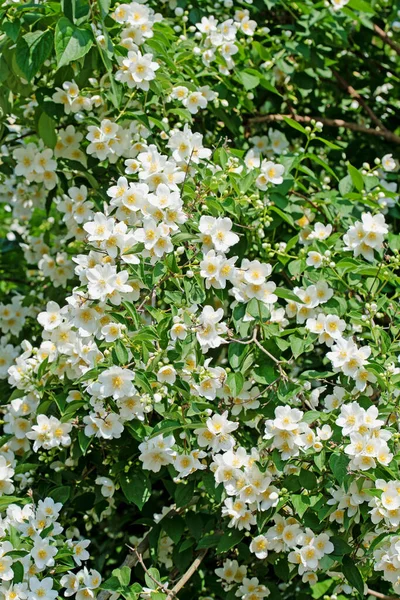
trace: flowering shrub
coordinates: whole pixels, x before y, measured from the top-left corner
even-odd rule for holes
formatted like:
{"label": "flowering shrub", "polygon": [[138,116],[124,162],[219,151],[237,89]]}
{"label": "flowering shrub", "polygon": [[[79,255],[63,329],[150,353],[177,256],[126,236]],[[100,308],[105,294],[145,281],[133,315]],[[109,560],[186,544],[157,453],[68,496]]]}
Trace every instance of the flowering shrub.
{"label": "flowering shrub", "polygon": [[388,0],[298,0],[227,0],[223,2],[72,0],[58,2],[6,0],[0,10],[1,239],[0,372],[2,399],[2,433],[0,443],[0,591],[5,600],[53,600],[57,597],[168,600],[191,597],[251,600],[335,599],[400,596],[400,482],[399,459],[400,251],[397,144],[399,14]]}

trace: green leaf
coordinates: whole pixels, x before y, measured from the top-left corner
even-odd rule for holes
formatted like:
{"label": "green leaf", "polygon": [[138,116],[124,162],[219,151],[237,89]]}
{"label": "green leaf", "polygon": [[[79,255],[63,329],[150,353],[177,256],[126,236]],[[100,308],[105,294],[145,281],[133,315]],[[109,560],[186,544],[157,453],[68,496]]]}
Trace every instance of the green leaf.
{"label": "green leaf", "polygon": [[236,373],[230,372],[227,378],[227,384],[231,392],[231,396],[237,397],[240,393],[242,390],[245,381],[243,375],[239,372],[234,372]]}
{"label": "green leaf", "polygon": [[3,30],[10,39],[15,42],[17,41],[18,36],[20,29],[20,21],[16,20],[14,21],[7,21],[2,24],[2,26]]}
{"label": "green leaf", "polygon": [[150,568],[149,568],[145,574],[145,579],[147,587],[153,590],[157,589],[158,587],[154,580],[155,580],[160,583],[160,574],[157,568],[152,567]]}
{"label": "green leaf", "polygon": [[274,290],[274,294],[280,298],[281,298],[298,303],[303,304],[303,301],[292,291],[288,289],[282,288],[277,288]]}
{"label": "green leaf", "polygon": [[217,554],[229,551],[232,548],[238,545],[244,536],[243,532],[236,529],[232,529],[224,533],[217,546],[216,550]]}
{"label": "green leaf", "polygon": [[348,7],[358,11],[363,12],[370,14],[374,14],[375,12],[371,4],[372,3],[367,2],[364,0],[350,0],[348,4]]}
{"label": "green leaf", "polygon": [[43,376],[46,371],[47,366],[49,361],[49,359],[47,356],[40,364],[38,369],[38,373],[37,374],[38,380],[41,380]]}
{"label": "green leaf", "polygon": [[342,556],[347,554],[351,554],[352,550],[351,546],[344,540],[338,536],[334,536],[330,538],[330,542],[334,545],[334,549],[333,554],[337,556]]}
{"label": "green leaf", "polygon": [[38,123],[38,132],[45,145],[50,148],[54,148],[57,142],[57,136],[55,128],[55,121],[49,116],[44,112],[40,116]]}
{"label": "green leaf", "polygon": [[121,568],[115,569],[112,571],[112,575],[116,577],[119,581],[122,586],[129,586],[130,582],[131,574],[131,569],[127,566],[122,566]]}
{"label": "green leaf", "polygon": [[12,564],[12,569],[14,573],[13,582],[13,584],[18,584],[22,582],[24,577],[24,570],[23,566],[21,562],[17,561]]}
{"label": "green leaf", "polygon": [[121,340],[119,339],[118,339],[115,344],[113,351],[115,354],[118,364],[123,365],[127,364],[129,359],[129,355],[128,351]]}
{"label": "green leaf", "polygon": [[185,528],[185,523],[182,517],[178,515],[175,516],[163,518],[161,523],[162,527],[167,534],[173,541],[176,545],[182,537],[183,532]]}
{"label": "green leaf", "polygon": [[93,43],[93,35],[91,30],[77,27],[72,24],[66,17],[63,17],[57,22],[55,36],[55,46],[58,68],[59,68],[86,55]]}
{"label": "green leaf", "polygon": [[120,590],[121,586],[119,579],[115,576],[112,576],[105,581],[100,585],[100,589],[106,590],[114,592],[118,592]]}
{"label": "green leaf", "polygon": [[364,183],[363,178],[359,170],[354,167],[349,163],[347,166],[349,174],[354,185],[356,189],[360,192],[364,189]]}
{"label": "green leaf", "polygon": [[28,33],[18,40],[15,53],[15,57],[17,65],[28,81],[35,75],[48,57],[52,48],[53,38],[53,33],[49,30]]}
{"label": "green leaf", "polygon": [[326,594],[329,589],[332,585],[334,581],[333,579],[326,579],[322,581],[317,583],[311,587],[312,593],[312,598],[316,599],[317,600]]}
{"label": "green leaf", "polygon": [[350,584],[352,586],[363,596],[364,594],[364,582],[360,572],[352,558],[345,556],[342,563],[342,569],[343,573]]}
{"label": "green leaf", "polygon": [[175,492],[175,500],[177,508],[180,508],[188,504],[191,500],[193,496],[195,484],[194,480],[190,480],[185,483],[179,483]]}
{"label": "green leaf", "polygon": [[310,500],[309,496],[307,496],[303,494],[304,495],[292,495],[291,497],[291,501],[295,510],[297,515],[301,518],[309,507],[310,505]]}
{"label": "green leaf", "polygon": [[56,502],[60,502],[63,504],[65,504],[69,498],[71,493],[71,488],[68,486],[61,486],[52,490],[49,494],[54,501]]}
{"label": "green leaf", "polygon": [[336,174],[332,169],[327,163],[327,162],[323,160],[318,156],[312,153],[309,153],[305,156],[309,158],[313,161],[318,164],[328,173],[335,179],[338,180],[338,178]]}
{"label": "green leaf", "polygon": [[292,227],[296,227],[295,226],[293,219],[290,215],[274,205],[269,208],[270,211],[274,212],[279,215],[282,219]]}
{"label": "green leaf", "polygon": [[151,495],[151,483],[142,470],[141,470],[122,475],[120,482],[123,493],[129,502],[134,504],[141,510],[146,502],[148,501]]}
{"label": "green leaf", "polygon": [[340,485],[344,482],[348,474],[347,468],[350,460],[345,454],[332,454],[329,460],[329,464],[332,470],[334,476]]}
{"label": "green leaf", "polygon": [[306,346],[306,341],[294,335],[293,335],[289,337],[290,341],[290,346],[294,357],[296,358],[301,355],[304,351]]}
{"label": "green leaf", "polygon": [[352,191],[353,187],[353,183],[352,179],[349,174],[348,176],[347,174],[339,183],[339,191],[342,196],[344,196],[348,194]]}
{"label": "green leaf", "polygon": [[238,76],[240,81],[243,85],[246,90],[248,91],[253,89],[257,87],[260,83],[260,77],[256,75],[249,73],[245,71],[241,71]]}
{"label": "green leaf", "polygon": [[101,15],[103,19],[108,14],[110,7],[111,1],[109,0],[97,0],[97,3],[100,9]]}
{"label": "green leaf", "polygon": [[314,138],[322,142],[328,147],[332,149],[338,150],[342,150],[344,149],[340,146],[332,142],[320,137],[318,137]]}
{"label": "green leaf", "polygon": [[197,550],[202,549],[210,548],[214,547],[218,545],[221,539],[221,534],[210,534],[212,535],[207,535],[200,540],[196,548]]}
{"label": "green leaf", "polygon": [[295,120],[289,117],[283,116],[285,123],[294,129],[295,129],[306,135],[308,135],[307,132],[303,126]]}
{"label": "green leaf", "polygon": [[312,471],[304,469],[301,469],[300,476],[300,480],[303,488],[310,490],[315,489],[317,486],[317,479],[316,475]]}
{"label": "green leaf", "polygon": [[87,450],[89,446],[92,441],[92,438],[85,435],[83,431],[79,431],[78,436],[78,441],[83,455],[85,455]]}

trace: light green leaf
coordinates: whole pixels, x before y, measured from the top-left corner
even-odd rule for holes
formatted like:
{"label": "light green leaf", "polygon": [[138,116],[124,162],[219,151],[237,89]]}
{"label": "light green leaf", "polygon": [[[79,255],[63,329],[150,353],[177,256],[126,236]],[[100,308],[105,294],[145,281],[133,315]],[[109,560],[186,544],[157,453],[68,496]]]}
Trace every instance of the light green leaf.
{"label": "light green leaf", "polygon": [[239,79],[247,91],[251,90],[257,87],[260,83],[260,78],[257,76],[253,74],[249,73],[245,71],[243,71],[238,74]]}
{"label": "light green leaf", "polygon": [[93,43],[93,35],[90,29],[83,28],[79,28],[73,25],[66,17],[62,17],[58,22],[56,26],[55,39],[55,46],[58,68],[59,68],[86,55]]}
{"label": "light green leaf", "polygon": [[347,166],[349,174],[354,185],[356,189],[360,192],[364,189],[364,183],[363,178],[361,174],[358,169],[357,169],[349,163]]}

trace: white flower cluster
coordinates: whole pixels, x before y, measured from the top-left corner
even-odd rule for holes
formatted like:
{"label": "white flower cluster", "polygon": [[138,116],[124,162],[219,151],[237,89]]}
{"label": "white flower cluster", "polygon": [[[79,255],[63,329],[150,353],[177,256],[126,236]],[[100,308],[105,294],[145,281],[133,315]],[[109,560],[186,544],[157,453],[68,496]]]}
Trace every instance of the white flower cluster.
{"label": "white flower cluster", "polygon": [[23,296],[16,295],[12,297],[11,301],[7,304],[0,304],[0,331],[6,334],[11,334],[16,336],[20,333],[24,326],[26,318],[32,314],[31,308],[23,305],[24,300]]}
{"label": "white flower cluster", "polygon": [[391,439],[392,435],[388,430],[382,428],[384,421],[378,418],[379,413],[377,407],[371,406],[366,410],[355,401],[348,404],[342,405],[340,414],[336,421],[337,425],[342,428],[342,436],[350,436],[350,444],[345,447],[345,451],[351,458],[349,468],[356,470],[360,470],[365,471],[376,467],[377,462],[382,465],[386,466],[391,462],[393,455],[390,451],[387,442]]}
{"label": "white flower cluster", "polygon": [[381,213],[374,215],[370,213],[363,213],[361,217],[361,221],[357,221],[354,225],[350,227],[347,233],[343,236],[343,240],[346,246],[344,250],[353,252],[354,257],[362,256],[371,263],[374,259],[374,250],[378,251],[383,248],[383,241],[384,237],[388,232],[388,228],[384,217]]}
{"label": "white flower cluster", "polygon": [[171,100],[177,100],[181,101],[183,106],[192,114],[197,114],[200,109],[206,109],[208,102],[214,101],[218,96],[217,92],[213,91],[207,86],[203,86],[191,92],[186,86],[178,86],[173,88],[169,98]]}
{"label": "white flower cluster", "polygon": [[63,221],[68,229],[67,238],[72,236],[76,239],[83,240],[85,237],[85,232],[82,228],[82,224],[93,219],[93,213],[92,209],[94,205],[91,201],[87,199],[88,191],[86,186],[82,185],[79,188],[74,186],[68,189],[68,193],[62,196],[62,200],[59,200],[57,204],[57,208],[63,215]]}
{"label": "white flower cluster", "polygon": [[286,313],[289,318],[296,317],[296,321],[299,325],[305,323],[307,319],[311,319],[317,317],[317,307],[329,301],[333,295],[333,290],[328,286],[327,282],[321,279],[315,284],[309,286],[305,289],[302,289],[297,286],[293,288],[293,292],[302,302],[289,301],[286,308]]}
{"label": "white flower cluster", "polygon": [[378,549],[374,551],[374,571],[383,571],[383,576],[385,580],[391,582],[396,595],[400,593],[400,535],[395,535],[386,539],[382,545]]}
{"label": "white flower cluster", "polygon": [[218,64],[219,71],[223,74],[228,75],[235,65],[234,61],[232,57],[239,52],[239,48],[237,44],[237,36],[239,32],[249,36],[253,35],[257,27],[257,23],[249,18],[249,11],[245,10],[237,10],[233,19],[228,19],[220,24],[214,16],[202,17],[201,22],[196,24],[199,34],[198,38],[202,45],[197,52],[201,54],[203,63],[207,66],[210,66],[212,62],[216,61],[219,56],[224,59],[224,64]]}
{"label": "white flower cluster", "polygon": [[47,277],[51,280],[54,287],[66,287],[68,280],[74,276],[74,266],[72,261],[66,252],[57,252],[54,257],[45,253],[38,263],[38,266],[44,277]]}
{"label": "white flower cluster", "polygon": [[80,143],[83,138],[83,134],[72,125],[68,125],[65,129],[60,129],[58,132],[58,139],[54,149],[54,154],[56,158],[64,158],[80,162],[81,163],[86,166],[87,162],[86,156],[80,148]]}
{"label": "white flower cluster", "polygon": [[261,584],[257,577],[247,578],[247,567],[244,565],[240,566],[236,560],[225,559],[222,567],[215,569],[216,576],[218,576],[224,590],[229,591],[238,584],[240,585],[236,591],[235,596],[241,598],[241,600],[262,600],[270,595],[270,591],[265,585]]}
{"label": "white flower cluster", "polygon": [[56,88],[57,91],[52,95],[53,102],[63,104],[64,108],[65,114],[76,113],[85,110],[91,110],[92,106],[92,98],[81,95],[78,85],[73,81],[65,81],[62,86],[62,88]]}
{"label": "white flower cluster", "polygon": [[261,155],[264,155],[270,158],[275,154],[277,155],[284,154],[289,147],[289,143],[284,133],[278,130],[269,130],[267,135],[259,136],[254,136],[248,139],[253,146],[247,153],[244,160],[249,169],[250,168],[259,167],[261,163]]}
{"label": "white flower cluster", "polygon": [[31,142],[14,149],[13,156],[17,163],[15,167],[15,175],[24,177],[30,182],[43,183],[47,190],[51,190],[57,185],[58,179],[56,172],[57,166],[57,162],[54,158],[53,150],[50,148],[44,148],[35,144],[35,143]]}
{"label": "white flower cluster", "polygon": [[223,484],[226,492],[229,497],[225,499],[222,514],[230,518],[229,527],[248,530],[256,523],[255,515],[257,510],[264,511],[277,506],[279,499],[279,489],[272,484],[274,474],[268,470],[261,472],[256,463],[261,458],[254,448],[250,456],[242,446],[235,450],[231,449],[219,454],[214,454],[211,469],[214,473],[216,484]]}
{"label": "white flower cluster", "polygon": [[[64,541],[59,535],[64,531],[57,519],[62,506],[61,502],[56,504],[52,498],[39,499],[37,506],[26,504],[22,508],[13,503],[8,506],[5,517],[2,521],[0,549],[0,592],[5,598],[25,600],[55,600],[59,592],[54,586],[55,582],[52,576],[55,571],[60,545],[65,541],[65,549],[79,567],[90,557],[86,549],[89,544],[89,540],[74,540],[70,538]],[[100,574],[95,570],[88,571],[86,567],[75,576],[71,571],[61,579],[61,585],[67,587],[66,596],[76,593],[78,600],[95,597],[95,590],[99,587],[101,580]],[[13,566],[17,561],[22,568],[22,578],[16,584]],[[17,555],[13,554],[17,550]]]}
{"label": "white flower cluster", "polygon": [[85,138],[90,142],[86,149],[86,152],[101,161],[108,159],[110,163],[114,163],[122,156],[129,156],[131,142],[129,129],[124,129],[123,127],[109,119],[103,119],[100,124],[100,127],[93,125],[88,126],[88,133]]}
{"label": "white flower cluster", "polygon": [[[0,339],[0,379],[4,379],[7,378],[8,370],[13,363],[15,358],[19,355],[19,349],[9,342],[9,336],[2,336]],[[0,327],[1,331],[3,329]]]}
{"label": "white flower cluster", "polygon": [[368,359],[371,354],[371,350],[370,346],[366,346],[358,347],[352,338],[347,338],[338,337],[335,342],[331,347],[331,351],[327,353],[327,357],[332,363],[334,369],[340,371],[345,375],[355,380],[355,385],[358,390],[363,391],[369,382],[376,382],[375,376],[367,370]]}
{"label": "white flower cluster", "polygon": [[312,447],[316,451],[320,451],[322,448],[321,440],[327,440],[332,434],[330,428],[317,431],[317,434],[302,420],[304,415],[301,410],[287,406],[278,406],[275,410],[275,418],[265,421],[265,428],[264,439],[272,441],[271,447],[278,449],[284,461],[299,455],[301,450],[304,451]]}
{"label": "white flower cluster", "polygon": [[118,57],[119,65],[119,70],[117,71],[115,76],[116,80],[127,84],[128,88],[138,88],[145,91],[149,90],[150,83],[156,76],[155,72],[160,66],[157,62],[153,61],[153,55],[150,53],[142,54],[140,50],[129,50],[127,57]]}
{"label": "white flower cluster", "polygon": [[176,443],[172,435],[165,438],[162,434],[158,435],[145,441],[138,446],[141,453],[139,457],[143,464],[143,469],[155,472],[159,472],[162,466],[173,465],[178,474],[177,480],[188,476],[196,471],[205,469],[206,465],[201,462],[206,455],[204,451],[196,450],[189,453],[179,453],[172,448]]}
{"label": "white flower cluster", "polygon": [[256,180],[256,187],[261,190],[265,192],[268,188],[268,184],[271,183],[275,185],[280,185],[283,181],[283,177],[285,169],[283,165],[275,163],[271,161],[265,159],[261,161],[260,170],[261,171]]}
{"label": "white flower cluster", "polygon": [[120,44],[129,50],[137,50],[137,47],[143,44],[148,39],[154,36],[153,28],[154,24],[162,20],[161,14],[155,13],[153,9],[145,4],[136,2],[132,2],[128,4],[126,3],[119,4],[112,15],[116,22],[124,26],[120,34]]}
{"label": "white flower cluster", "polygon": [[47,194],[46,189],[40,184],[35,184],[31,183],[26,180],[18,181],[14,173],[9,177],[4,179],[4,182],[0,184],[0,202],[8,204],[12,208],[13,218],[23,223],[28,222],[32,216],[35,208],[44,209]]}

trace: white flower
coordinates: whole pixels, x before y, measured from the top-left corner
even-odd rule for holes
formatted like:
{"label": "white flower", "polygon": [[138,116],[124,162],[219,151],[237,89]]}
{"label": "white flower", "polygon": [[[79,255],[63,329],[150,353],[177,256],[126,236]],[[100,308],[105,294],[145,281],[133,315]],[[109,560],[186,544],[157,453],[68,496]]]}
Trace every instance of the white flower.
{"label": "white flower", "polygon": [[110,478],[102,476],[100,476],[96,478],[95,482],[97,485],[101,485],[101,494],[106,498],[111,498],[113,495],[115,491],[115,486],[113,482]]}
{"label": "white flower", "polygon": [[162,383],[166,383],[173,384],[176,380],[176,371],[172,365],[167,365],[165,366],[160,368],[157,374],[157,380]]}
{"label": "white flower", "polygon": [[268,555],[268,539],[263,535],[259,535],[253,539],[250,545],[250,551],[255,554],[257,558],[262,559],[266,558]]}
{"label": "white flower", "polygon": [[58,594],[57,590],[53,590],[53,579],[50,577],[46,577],[40,580],[36,576],[29,579],[29,586],[30,590],[28,593],[28,600],[55,600]]}
{"label": "white flower", "polygon": [[139,445],[139,450],[141,453],[139,457],[143,464],[143,469],[155,472],[159,472],[162,466],[172,464],[174,455],[172,448],[175,442],[173,436],[169,436],[165,438],[160,434],[144,442]]}
{"label": "white flower", "polygon": [[284,166],[279,164],[274,163],[271,161],[263,160],[261,164],[261,172],[256,181],[256,186],[262,190],[266,190],[268,183],[272,183],[275,185],[281,184],[283,182]]}
{"label": "white flower", "polygon": [[146,91],[149,90],[149,82],[156,77],[155,72],[160,66],[157,62],[153,61],[153,55],[149,53],[142,55],[139,49],[137,52],[132,50],[128,52],[128,56],[124,58],[122,57],[119,59],[120,67],[115,76],[116,80],[127,84],[129,88],[139,88]]}
{"label": "white flower", "polygon": [[134,377],[134,373],[128,369],[117,366],[114,366],[102,371],[98,378],[98,382],[90,386],[90,390],[101,398],[109,397],[111,396],[115,399],[121,398],[124,396],[128,396],[134,393],[135,389],[132,383]]}
{"label": "white flower", "polygon": [[40,325],[47,331],[51,331],[60,325],[63,320],[60,307],[55,301],[49,301],[46,306],[46,311],[39,313],[37,318]]}
{"label": "white flower", "polygon": [[323,259],[322,255],[318,252],[314,251],[310,251],[307,256],[306,264],[315,268],[319,268],[322,264]]}
{"label": "white flower", "polygon": [[7,553],[14,550],[13,545],[8,541],[0,543],[0,578],[4,581],[8,581],[12,580],[14,576],[14,572],[12,568],[13,560]]}
{"label": "white flower", "polygon": [[327,239],[329,237],[332,232],[332,225],[328,224],[329,225],[325,225],[319,222],[318,222],[314,224],[314,229],[309,235],[308,239],[313,240],[311,239],[323,240]]}
{"label": "white flower", "polygon": [[390,172],[395,170],[397,166],[396,162],[393,158],[392,154],[387,154],[382,157],[382,158],[381,162],[382,166],[385,171]]}
{"label": "white flower", "polygon": [[54,566],[55,563],[54,558],[58,551],[56,547],[52,546],[51,545],[48,539],[43,539],[39,536],[36,536],[33,547],[30,553],[34,561],[36,566],[41,570],[46,567]]}
{"label": "white flower", "polygon": [[215,311],[210,305],[205,305],[199,319],[199,327],[197,331],[196,336],[202,348],[203,352],[205,352],[210,348],[215,348],[220,346],[224,341],[220,334],[225,334],[228,330],[226,323],[219,323],[223,317],[223,309],[221,308]]}

